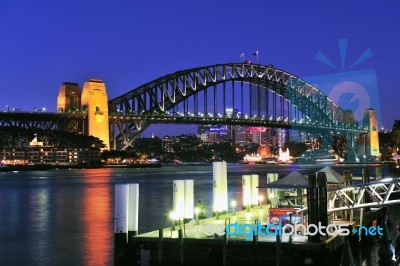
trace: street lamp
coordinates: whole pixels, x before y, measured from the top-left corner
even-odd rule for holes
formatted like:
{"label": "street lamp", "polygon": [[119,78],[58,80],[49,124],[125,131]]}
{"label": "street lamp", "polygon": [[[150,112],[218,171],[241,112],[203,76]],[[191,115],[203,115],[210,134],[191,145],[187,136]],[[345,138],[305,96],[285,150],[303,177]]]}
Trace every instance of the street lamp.
{"label": "street lamp", "polygon": [[236,201],[232,200],[231,203],[233,215],[235,215],[235,213]]}

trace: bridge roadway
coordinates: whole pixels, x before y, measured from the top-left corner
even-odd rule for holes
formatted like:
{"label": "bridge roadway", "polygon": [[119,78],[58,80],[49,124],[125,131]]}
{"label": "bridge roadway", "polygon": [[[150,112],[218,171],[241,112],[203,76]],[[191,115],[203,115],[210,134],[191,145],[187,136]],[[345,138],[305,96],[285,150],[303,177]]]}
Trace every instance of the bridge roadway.
{"label": "bridge roadway", "polygon": [[0,112],[0,127],[18,127],[28,129],[55,130],[62,130],[78,132],[82,132],[87,116],[85,113],[79,112],[58,113],[44,112]]}
{"label": "bridge roadway", "polygon": [[[166,124],[219,124],[234,125],[257,126],[298,129],[296,130],[324,131],[328,130],[336,132],[342,132],[365,133],[367,130],[355,124],[348,124],[338,123],[322,124],[317,121],[295,121],[294,119],[290,121],[278,118],[274,121],[271,117],[267,118],[254,116],[250,117],[246,115],[238,117],[225,116],[218,114],[212,114],[206,115],[200,114],[196,115],[192,114],[160,114],[128,115],[120,113],[109,114],[109,120],[110,124],[120,122],[125,123]],[[20,127],[30,129],[57,130],[68,130],[72,131],[76,130],[81,131],[86,122],[87,114],[83,112],[68,112],[62,113],[40,112],[0,112],[0,127],[9,126]]]}

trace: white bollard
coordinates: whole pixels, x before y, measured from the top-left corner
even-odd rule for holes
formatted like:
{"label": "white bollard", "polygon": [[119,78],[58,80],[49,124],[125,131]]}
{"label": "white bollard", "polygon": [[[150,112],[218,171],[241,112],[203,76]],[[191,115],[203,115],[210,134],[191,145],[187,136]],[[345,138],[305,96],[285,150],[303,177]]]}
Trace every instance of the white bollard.
{"label": "white bollard", "polygon": [[251,177],[251,205],[253,206],[257,206],[259,202],[259,188],[258,190],[259,182],[259,175],[256,174],[252,174]]}
{"label": "white bollard", "polygon": [[130,239],[130,237],[138,234],[138,224],[139,204],[139,184],[128,184],[128,235],[128,239]]}
{"label": "white bollard", "polygon": [[227,163],[228,162],[224,161],[222,163],[222,198],[221,207],[221,211],[225,211],[228,212],[228,198],[227,179]]}
{"label": "white bollard", "polygon": [[115,225],[114,232],[117,233],[127,233],[128,231],[128,195],[129,193],[127,184],[116,184],[115,187]]}
{"label": "white bollard", "polygon": [[[279,199],[278,194],[278,190],[274,189],[268,189],[267,194],[268,192],[268,197],[270,201],[272,207],[276,207],[278,203]],[[277,181],[279,176],[278,173],[268,173],[267,176],[267,183],[271,183]]]}
{"label": "white bollard", "polygon": [[173,210],[176,221],[177,220],[184,217],[185,207],[184,203],[185,199],[185,184],[184,180],[173,180]]}
{"label": "white bollard", "polygon": [[223,175],[224,169],[223,162],[213,162],[213,212],[215,213],[223,211],[225,206],[224,199],[224,183],[223,179],[224,179]]}
{"label": "white bollard", "polygon": [[193,219],[194,217],[194,181],[192,180],[184,180],[184,216],[182,216],[186,219]]}
{"label": "white bollard", "polygon": [[128,202],[129,188],[127,184],[116,184],[115,187],[114,223],[114,262],[119,260],[119,254],[124,254],[126,251],[128,243]]}
{"label": "white bollard", "polygon": [[251,176],[249,175],[242,175],[242,199],[243,209],[250,207],[251,203]]}

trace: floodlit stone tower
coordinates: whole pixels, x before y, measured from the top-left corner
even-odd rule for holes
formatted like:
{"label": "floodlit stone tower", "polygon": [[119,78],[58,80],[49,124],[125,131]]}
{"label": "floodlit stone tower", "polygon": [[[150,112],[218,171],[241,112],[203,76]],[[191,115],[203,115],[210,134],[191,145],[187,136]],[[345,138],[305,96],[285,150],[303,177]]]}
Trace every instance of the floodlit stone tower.
{"label": "floodlit stone tower", "polygon": [[82,110],[83,112],[87,112],[88,120],[88,125],[83,132],[87,135],[91,135],[98,138],[103,141],[107,150],[109,147],[109,130],[108,107],[108,99],[105,84],[101,80],[93,79],[89,79],[84,83],[81,102]]}
{"label": "floodlit stone tower", "polygon": [[365,154],[372,157],[379,158],[380,156],[379,146],[378,125],[378,121],[375,110],[372,108],[367,108],[364,114],[363,125],[363,126],[368,128],[368,131],[365,143]]}
{"label": "floodlit stone tower", "polygon": [[77,83],[67,82],[63,82],[59,90],[59,92],[57,100],[57,112],[61,112],[76,111],[80,109],[81,105],[81,90],[78,84]]}

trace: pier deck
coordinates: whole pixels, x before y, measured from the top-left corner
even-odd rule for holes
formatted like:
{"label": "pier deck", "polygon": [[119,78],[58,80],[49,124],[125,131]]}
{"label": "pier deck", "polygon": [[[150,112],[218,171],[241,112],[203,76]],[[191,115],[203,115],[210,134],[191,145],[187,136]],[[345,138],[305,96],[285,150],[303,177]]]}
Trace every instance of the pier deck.
{"label": "pier deck", "polygon": [[[254,206],[248,210],[220,215],[218,219],[214,217],[199,220],[199,225],[192,223],[177,222],[174,230],[170,227],[137,235],[130,239],[132,245],[142,250],[149,250],[149,257],[150,265],[170,265],[174,264],[201,265],[241,265],[273,263],[280,259],[280,265],[302,265],[305,260],[310,259],[314,261],[315,265],[335,265],[340,256],[335,255],[345,242],[345,237],[338,234],[319,238],[319,241],[309,241],[307,236],[296,233],[291,236],[285,235],[279,238],[273,235],[259,235],[255,237],[248,235],[220,236],[212,233],[218,225],[224,229],[227,224],[237,223],[241,225],[249,224],[253,225],[258,222],[262,225],[269,225],[269,205]],[[376,209],[365,213],[361,222],[366,225],[383,215],[382,209]],[[355,211],[353,222],[342,219],[334,219],[333,224],[347,225],[351,228],[355,228],[360,225],[359,212]]]}

